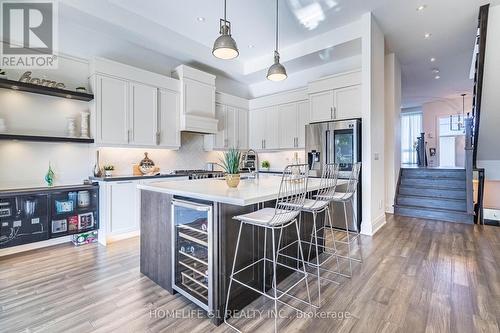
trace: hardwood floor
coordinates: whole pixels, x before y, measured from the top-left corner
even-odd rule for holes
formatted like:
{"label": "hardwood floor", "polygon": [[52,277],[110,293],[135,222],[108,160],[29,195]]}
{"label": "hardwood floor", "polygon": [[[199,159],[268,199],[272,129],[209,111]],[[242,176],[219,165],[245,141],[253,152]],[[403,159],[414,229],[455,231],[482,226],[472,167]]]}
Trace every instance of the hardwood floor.
{"label": "hardwood floor", "polygon": [[[373,238],[365,237],[361,239],[364,263],[355,265],[354,278],[343,280],[340,286],[323,283],[324,303],[315,318],[298,318],[290,311],[284,311],[291,317],[280,320],[281,332],[500,332],[500,228],[484,227],[388,216],[388,223]],[[106,248],[94,244],[76,248],[71,245],[63,245],[0,258],[0,332],[232,332],[227,326],[214,327],[203,313],[181,296],[170,295],[139,272],[139,239],[116,242]],[[230,321],[244,331],[273,332],[273,318],[243,318]],[[271,310],[271,303],[260,300],[249,306],[261,310]],[[176,319],[170,316],[174,310],[178,310]],[[347,317],[343,319],[331,318],[340,315]]]}

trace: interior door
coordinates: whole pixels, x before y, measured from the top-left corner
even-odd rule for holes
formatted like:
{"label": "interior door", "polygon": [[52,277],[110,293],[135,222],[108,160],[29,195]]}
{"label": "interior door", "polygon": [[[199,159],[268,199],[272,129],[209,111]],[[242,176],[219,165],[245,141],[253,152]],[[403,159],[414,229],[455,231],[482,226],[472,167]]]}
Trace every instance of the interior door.
{"label": "interior door", "polygon": [[310,96],[310,110],[311,122],[327,121],[333,119],[334,97],[332,89],[328,91],[312,94]]}
{"label": "interior door", "polygon": [[128,144],[128,85],[127,81],[103,76],[97,76],[97,87],[98,92],[96,101],[97,105],[97,129],[99,143],[104,144]]}
{"label": "interior door", "polygon": [[279,119],[278,122],[280,131],[279,132],[279,148],[287,149],[288,148],[295,148],[297,144],[297,139],[298,135],[297,131],[298,127],[298,108],[296,103],[291,103],[287,104],[279,105],[277,110]]}
{"label": "interior door", "polygon": [[138,83],[131,83],[130,86],[131,106],[130,110],[131,128],[131,144],[138,145],[150,145],[152,146],[157,144],[157,137],[158,129],[157,125],[158,105],[158,100],[157,89],[158,88]]}
{"label": "interior door", "polygon": [[361,117],[362,113],[361,98],[361,85],[353,86],[334,90],[334,98],[335,104],[334,115],[335,119],[346,119],[357,118]]}
{"label": "interior door", "polygon": [[159,122],[159,145],[167,147],[179,147],[180,145],[179,119],[180,101],[180,95],[178,92],[162,89],[159,92],[159,100],[160,108],[158,124]]}

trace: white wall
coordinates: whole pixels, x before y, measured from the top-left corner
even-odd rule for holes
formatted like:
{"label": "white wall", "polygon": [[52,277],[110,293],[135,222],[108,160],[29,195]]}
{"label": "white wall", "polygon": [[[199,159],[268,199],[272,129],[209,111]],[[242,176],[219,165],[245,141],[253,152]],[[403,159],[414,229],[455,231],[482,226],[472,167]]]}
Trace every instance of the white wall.
{"label": "white wall", "polygon": [[386,167],[385,171],[386,183],[385,211],[393,213],[393,205],[401,162],[401,123],[400,119],[401,111],[401,69],[400,64],[395,54],[392,53],[385,56],[385,159]]}
{"label": "white wall", "polygon": [[363,122],[362,133],[362,164],[362,202],[362,222],[361,233],[369,235],[374,234],[385,222],[385,180],[384,135],[385,120],[384,101],[385,96],[384,83],[384,65],[385,60],[384,35],[370,12],[362,16],[363,29],[362,46],[362,118]]}
{"label": "white wall", "polygon": [[[439,166],[439,157],[440,153],[439,140],[439,131],[438,122],[439,118],[457,114],[458,113],[462,114],[462,97],[458,97],[451,99],[444,99],[437,101],[423,104],[422,107],[423,115],[422,124],[428,149],[431,148],[436,148],[436,155],[432,157],[428,155],[429,166]],[[456,145],[455,152],[456,158],[458,162],[462,161],[462,163],[456,166],[464,166],[463,162],[465,157],[464,152],[464,143],[463,139],[459,139],[461,143]],[[472,109],[472,96],[466,96],[465,101],[465,114]]]}
{"label": "white wall", "polygon": [[500,83],[500,43],[497,42],[500,37],[500,5],[490,7],[489,11],[487,39],[486,47],[484,71],[481,113],[477,160],[478,166],[485,168],[487,180],[500,180],[500,149],[498,148],[500,123],[500,95],[499,91]]}

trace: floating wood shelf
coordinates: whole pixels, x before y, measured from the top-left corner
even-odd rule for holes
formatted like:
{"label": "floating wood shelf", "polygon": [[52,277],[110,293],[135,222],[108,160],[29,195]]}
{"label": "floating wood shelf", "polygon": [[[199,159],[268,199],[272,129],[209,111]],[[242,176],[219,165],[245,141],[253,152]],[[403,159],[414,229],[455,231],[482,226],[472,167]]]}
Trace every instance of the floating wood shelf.
{"label": "floating wood shelf", "polygon": [[43,142],[67,142],[76,143],[89,144],[94,143],[94,139],[87,138],[69,137],[48,136],[34,135],[30,135],[14,134],[10,133],[8,134],[4,133],[0,133],[0,140],[20,140],[24,141]]}
{"label": "floating wood shelf", "polygon": [[0,79],[0,88],[15,90],[45,95],[77,100],[82,101],[90,101],[94,99],[94,95],[92,94],[78,92],[62,89],[44,86],[28,83],[5,79]]}

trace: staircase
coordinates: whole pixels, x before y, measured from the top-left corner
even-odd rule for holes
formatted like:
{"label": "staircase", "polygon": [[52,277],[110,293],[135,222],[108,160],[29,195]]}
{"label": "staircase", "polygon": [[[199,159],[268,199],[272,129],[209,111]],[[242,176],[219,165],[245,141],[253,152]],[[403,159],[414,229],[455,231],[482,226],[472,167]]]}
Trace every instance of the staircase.
{"label": "staircase", "polygon": [[394,208],[395,215],[406,216],[427,219],[433,219],[443,221],[472,224],[474,220],[472,215],[467,213],[466,173],[464,169],[418,168],[401,168],[400,175],[395,201]]}

